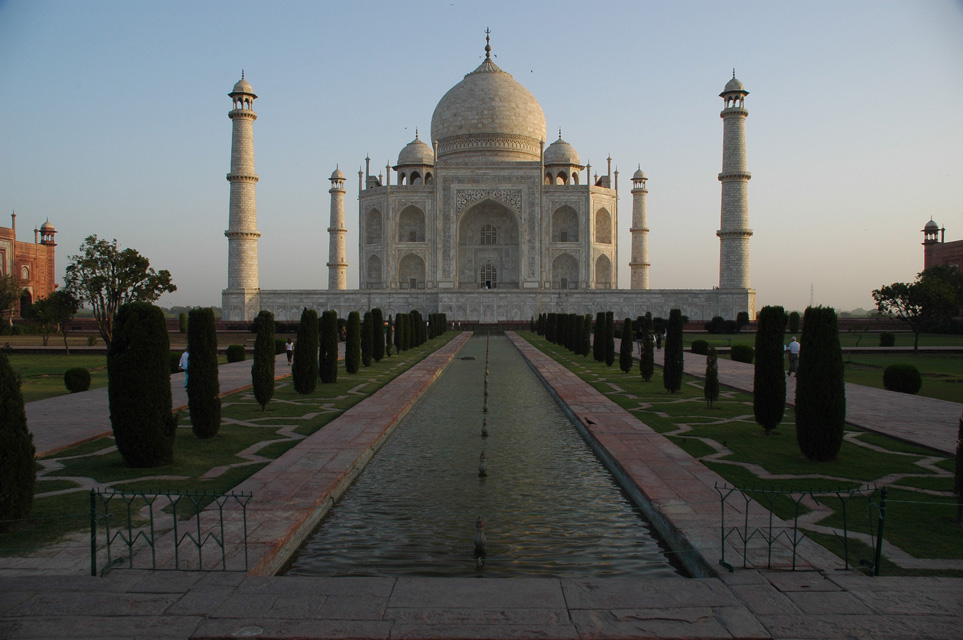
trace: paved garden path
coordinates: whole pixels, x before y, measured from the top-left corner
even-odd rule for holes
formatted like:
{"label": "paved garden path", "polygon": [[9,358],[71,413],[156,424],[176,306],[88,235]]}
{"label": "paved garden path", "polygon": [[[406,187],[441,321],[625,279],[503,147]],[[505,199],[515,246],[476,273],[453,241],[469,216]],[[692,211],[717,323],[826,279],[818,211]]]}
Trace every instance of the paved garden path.
{"label": "paved garden path", "polygon": [[[37,457],[42,456],[76,444],[111,434],[107,387],[84,392],[59,396],[26,404],[27,422],[33,437]],[[220,365],[218,369],[219,384],[222,396],[251,387],[251,372],[252,360],[248,360]],[[171,376],[172,406],[173,410],[186,410],[188,402],[185,386],[185,373],[176,373]],[[276,378],[281,379],[291,375],[285,354],[276,356],[275,368]],[[344,343],[339,343],[340,354],[343,358]]]}

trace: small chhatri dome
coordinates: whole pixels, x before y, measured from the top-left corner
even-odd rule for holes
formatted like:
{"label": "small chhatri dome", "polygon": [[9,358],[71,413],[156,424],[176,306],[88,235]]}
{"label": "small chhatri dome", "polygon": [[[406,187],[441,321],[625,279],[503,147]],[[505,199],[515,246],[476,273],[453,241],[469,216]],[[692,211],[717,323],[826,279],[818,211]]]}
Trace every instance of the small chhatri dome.
{"label": "small chhatri dome", "polygon": [[640,180],[645,180],[646,178],[645,174],[640,168],[633,174],[632,179],[633,181]]}
{"label": "small chhatri dome", "polygon": [[545,149],[544,160],[545,165],[580,165],[579,157],[575,149],[568,143],[561,138],[561,132],[559,132],[559,138]]}
{"label": "small chhatri dome", "polygon": [[737,92],[748,95],[748,93],[745,89],[743,83],[735,77],[735,71],[733,68],[733,77],[726,83],[724,90],[720,96],[729,93]]}
{"label": "small chhatri dome", "polygon": [[241,94],[247,94],[252,96],[256,98],[257,96],[254,94],[252,86],[248,83],[244,77],[244,72],[242,69],[242,77],[234,86],[233,91],[228,95]]}
{"label": "small chhatri dome", "polygon": [[418,134],[416,129],[416,136],[414,140],[405,146],[399,154],[397,166],[409,165],[434,165],[434,154],[431,148],[425,143],[419,139]]}
{"label": "small chhatri dome", "polygon": [[39,228],[42,233],[51,233],[56,231],[54,227],[48,220]]}
{"label": "small chhatri dome", "polygon": [[344,174],[341,172],[339,168],[335,168],[337,169],[331,174],[330,180],[344,180],[345,178]]}

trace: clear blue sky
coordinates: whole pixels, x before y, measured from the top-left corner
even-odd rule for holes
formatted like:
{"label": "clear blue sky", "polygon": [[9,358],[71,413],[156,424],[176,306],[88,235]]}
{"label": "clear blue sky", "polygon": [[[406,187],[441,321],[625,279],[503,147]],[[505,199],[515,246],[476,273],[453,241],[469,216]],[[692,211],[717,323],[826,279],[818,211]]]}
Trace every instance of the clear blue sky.
{"label": "clear blue sky", "polygon": [[88,233],[115,239],[146,254],[155,268],[169,268],[179,289],[160,305],[218,305],[226,281],[230,143],[229,92],[243,69],[257,94],[255,135],[261,287],[266,288],[326,288],[330,174],[338,163],[349,179],[347,204],[349,287],[357,284],[357,171],[367,153],[382,170],[420,130],[426,139],[434,106],[446,91],[481,62],[485,28],[490,26],[496,62],[536,95],[545,113],[551,142],[558,130],[600,173],[609,154],[621,172],[619,285],[628,287],[631,173],[640,165],[648,175],[651,278],[653,288],[708,288],[718,284],[722,101],[718,96],[734,69],[747,88],[752,283],[758,302],[802,310],[810,300],[842,310],[872,306],[871,289],[912,278],[922,269],[921,228],[932,217],[945,228],[948,241],[963,238],[963,0],[755,2],[500,2],[185,2],[0,0],[0,225],[16,210],[21,241],[48,218],[58,228],[58,275]]}

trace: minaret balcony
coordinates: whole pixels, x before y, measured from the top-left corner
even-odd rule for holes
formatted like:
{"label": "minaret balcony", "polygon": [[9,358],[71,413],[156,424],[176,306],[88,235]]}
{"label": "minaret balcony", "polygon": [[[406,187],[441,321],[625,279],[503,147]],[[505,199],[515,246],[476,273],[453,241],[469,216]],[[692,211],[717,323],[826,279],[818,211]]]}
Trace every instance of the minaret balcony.
{"label": "minaret balcony", "polygon": [[718,180],[722,181],[729,180],[747,180],[751,179],[751,173],[747,171],[732,171],[728,172],[722,172],[718,174]]}
{"label": "minaret balcony", "polygon": [[256,183],[259,181],[259,177],[255,174],[250,174],[230,173],[226,175],[226,179],[231,182],[245,182]]}

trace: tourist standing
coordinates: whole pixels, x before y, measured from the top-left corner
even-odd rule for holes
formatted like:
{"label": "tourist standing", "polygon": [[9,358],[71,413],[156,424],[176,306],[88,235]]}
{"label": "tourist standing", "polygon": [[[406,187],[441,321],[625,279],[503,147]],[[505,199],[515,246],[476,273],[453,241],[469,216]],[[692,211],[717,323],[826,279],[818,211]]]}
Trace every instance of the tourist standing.
{"label": "tourist standing", "polygon": [[797,341],[795,336],[793,336],[788,346],[789,368],[786,376],[790,376],[797,371],[798,360],[800,348],[800,343]]}
{"label": "tourist standing", "polygon": [[293,362],[294,344],[289,336],[285,345],[285,349],[288,363],[290,367]]}
{"label": "tourist standing", "polygon": [[178,368],[185,372],[185,381],[184,386],[187,387],[188,377],[188,370],[189,354],[186,348],[179,361]]}

